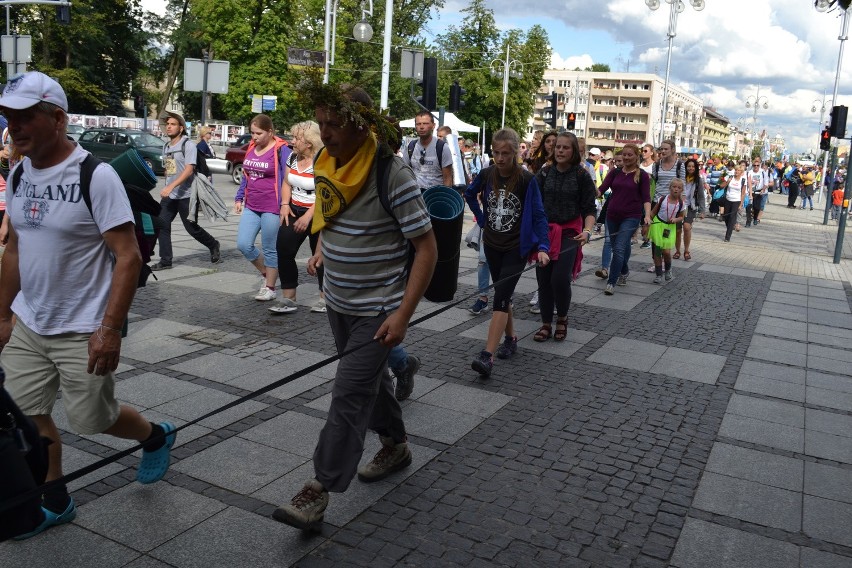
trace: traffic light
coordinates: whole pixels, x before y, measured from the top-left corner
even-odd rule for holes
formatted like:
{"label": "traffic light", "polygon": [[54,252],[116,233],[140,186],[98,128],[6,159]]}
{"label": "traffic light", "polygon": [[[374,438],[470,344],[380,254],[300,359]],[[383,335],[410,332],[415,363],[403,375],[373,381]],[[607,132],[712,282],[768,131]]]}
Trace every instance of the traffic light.
{"label": "traffic light", "polygon": [[134,98],[134,109],[136,117],[145,117],[145,104],[143,95],[136,95]]}
{"label": "traffic light", "polygon": [[71,21],[71,17],[70,6],[57,6],[56,9],[56,20],[59,24],[66,25],[70,25]]}
{"label": "traffic light", "polygon": [[449,98],[449,103],[448,107],[450,112],[457,112],[465,107],[465,103],[461,98],[466,94],[466,90],[461,87],[456,80],[450,87]]}
{"label": "traffic light", "polygon": [[576,127],[576,113],[572,112],[571,112],[567,114],[566,129],[567,130],[574,130]]}
{"label": "traffic light", "polygon": [[831,136],[842,139],[845,138],[848,107],[840,105],[842,106],[834,106],[830,113],[831,118],[830,122],[829,131]]}
{"label": "traffic light", "polygon": [[820,144],[820,150],[830,150],[831,146],[831,136],[830,131],[827,126],[821,133]]}
{"label": "traffic light", "polygon": [[556,129],[557,118],[558,114],[558,107],[557,103],[558,99],[558,95],[554,92],[544,98],[549,104],[545,106],[544,113],[546,115],[543,119],[546,125],[547,123],[551,128]]}
{"label": "traffic light", "polygon": [[426,109],[430,111],[437,109],[437,58],[424,58],[423,69],[423,76],[421,84],[422,90],[422,95],[417,97],[417,101]]}

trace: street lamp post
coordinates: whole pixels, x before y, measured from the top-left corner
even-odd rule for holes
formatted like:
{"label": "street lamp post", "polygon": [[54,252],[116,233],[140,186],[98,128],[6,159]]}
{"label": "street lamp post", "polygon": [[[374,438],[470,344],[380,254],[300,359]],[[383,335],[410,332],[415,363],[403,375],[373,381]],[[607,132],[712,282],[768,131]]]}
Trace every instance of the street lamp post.
{"label": "street lamp post", "polygon": [[[824,117],[826,109],[833,103],[833,99],[826,99],[826,93],[824,89],[822,101],[819,107],[820,111],[820,117],[818,125],[818,134],[821,134],[824,124]],[[821,177],[821,182],[818,194],[817,195],[817,202],[819,203],[822,194],[825,187],[825,179],[829,152],[825,150]],[[812,103],[811,112],[816,112],[817,108],[817,103],[821,102],[816,98]]]}
{"label": "street lamp post", "polygon": [[[505,121],[506,103],[510,76],[514,78],[522,78],[523,64],[516,60],[510,60],[510,46],[507,42],[505,60],[502,61],[498,59],[492,60],[490,64],[492,76],[502,77],[503,81],[502,93],[503,97],[501,125],[501,129],[505,127]],[[500,68],[502,64],[502,71]]]}
{"label": "street lamp post", "polygon": [[[670,6],[669,25],[667,34],[668,42],[668,51],[663,96],[663,102],[661,114],[661,126],[659,143],[661,144],[665,136],[665,129],[668,98],[670,70],[672,54],[673,40],[676,35],[677,20],[678,14],[684,11],[685,5],[682,0],[665,0]],[[702,11],[705,7],[705,0],[689,0],[691,5],[696,11]],[[645,0],[646,6],[653,11],[660,7],[660,0]]]}
{"label": "street lamp post", "polygon": [[[336,48],[336,35],[337,13],[339,5],[339,0],[326,0],[325,17],[324,42],[325,59],[323,83],[327,84],[329,81],[329,74],[330,66],[334,64]],[[373,29],[365,17],[373,15],[373,5],[372,0],[367,0],[368,8],[361,7],[362,17],[353,28],[353,38],[362,43],[369,42],[373,34]],[[386,28],[385,32],[386,38],[390,38],[390,30]]]}
{"label": "street lamp post", "polygon": [[[837,101],[840,76],[842,64],[845,42],[848,38],[850,4],[847,0],[841,7],[841,26],[838,38],[840,43],[837,64],[833,94],[833,103]],[[835,264],[840,264],[844,234],[848,209],[844,206],[841,213],[841,218],[839,223],[833,262]],[[829,11],[835,4],[837,0],[815,0],[814,4],[817,11],[822,12]],[[844,205],[849,202],[850,197],[852,197],[852,184],[850,184],[850,177],[847,173],[846,180],[844,198]]]}
{"label": "street lamp post", "polygon": [[752,145],[753,147],[757,136],[757,118],[758,110],[761,105],[764,109],[768,109],[768,97],[760,95],[760,86],[758,83],[756,95],[750,95],[746,100],[745,107],[750,108],[753,106],[752,126],[753,131],[752,140]]}

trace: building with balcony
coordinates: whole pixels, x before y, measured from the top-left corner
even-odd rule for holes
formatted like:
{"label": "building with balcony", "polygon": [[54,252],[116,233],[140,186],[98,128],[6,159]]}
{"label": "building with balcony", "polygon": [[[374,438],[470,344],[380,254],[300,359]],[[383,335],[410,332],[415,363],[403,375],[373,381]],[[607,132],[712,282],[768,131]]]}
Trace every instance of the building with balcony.
{"label": "building with balcony", "polygon": [[674,139],[680,153],[698,149],[703,113],[703,102],[690,93],[670,83],[665,124],[661,122],[664,80],[655,74],[639,73],[613,73],[549,69],[544,72],[543,84],[535,95],[534,115],[528,123],[527,137],[531,137],[533,130],[547,130],[543,117],[547,101],[543,98],[553,92],[557,93],[559,113],[556,126],[564,129],[568,112],[576,112],[576,119],[574,133],[586,138],[587,147],[597,146],[603,150],[620,148],[629,143],[639,144],[660,139],[660,128],[664,130],[664,138]]}
{"label": "building with balcony", "polygon": [[731,127],[730,120],[709,107],[705,107],[701,127],[701,135],[699,139],[699,146],[706,154],[710,155],[727,154],[731,132]]}

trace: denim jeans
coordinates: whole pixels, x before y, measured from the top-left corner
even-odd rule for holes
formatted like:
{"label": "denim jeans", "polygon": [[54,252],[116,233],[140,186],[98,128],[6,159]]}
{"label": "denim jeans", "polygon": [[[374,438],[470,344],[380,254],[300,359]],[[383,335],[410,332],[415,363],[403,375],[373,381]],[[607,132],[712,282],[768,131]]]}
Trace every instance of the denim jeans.
{"label": "denim jeans", "polygon": [[478,289],[480,296],[488,297],[488,291],[490,275],[488,264],[485,254],[484,243],[480,240],[478,268],[477,272],[478,282]]}
{"label": "denim jeans", "polygon": [[633,234],[641,222],[639,218],[628,218],[618,221],[607,219],[606,224],[610,238],[612,249],[612,258],[609,270],[608,284],[615,286],[619,275],[629,275],[629,270],[628,261],[629,261],[631,249],[630,244]]}
{"label": "denim jeans", "polygon": [[395,373],[399,371],[404,371],[407,366],[407,353],[405,349],[402,345],[398,345],[390,349],[388,357],[388,367]]}
{"label": "denim jeans", "polygon": [[260,256],[260,251],[254,246],[258,233],[260,233],[264,258],[264,266],[275,269],[278,267],[276,244],[280,219],[279,215],[274,213],[258,213],[249,209],[243,209],[237,233],[237,246],[248,261],[253,262]]}
{"label": "denim jeans", "polygon": [[811,208],[813,208],[813,201],[812,197],[803,192],[801,196],[802,200],[801,204],[801,208],[804,209],[806,208],[806,205],[809,201],[810,207]]}
{"label": "denim jeans", "polygon": [[608,270],[610,266],[612,258],[612,247],[608,225],[607,227],[605,223],[605,237],[603,246],[602,253],[601,267]]}
{"label": "denim jeans", "polygon": [[160,261],[161,265],[172,266],[173,252],[171,238],[171,225],[175,217],[179,215],[185,229],[190,236],[207,248],[211,249],[218,244],[217,240],[196,223],[190,220],[189,204],[190,198],[174,200],[167,197],[161,199],[161,212],[156,221],[157,225],[160,229],[158,240],[159,244]]}

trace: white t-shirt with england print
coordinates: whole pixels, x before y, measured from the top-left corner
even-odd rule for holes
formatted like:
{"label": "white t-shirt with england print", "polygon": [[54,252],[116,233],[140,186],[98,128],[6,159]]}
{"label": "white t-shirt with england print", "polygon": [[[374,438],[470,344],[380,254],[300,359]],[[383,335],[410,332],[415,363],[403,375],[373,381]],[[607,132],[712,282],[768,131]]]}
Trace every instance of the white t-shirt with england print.
{"label": "white t-shirt with england print", "polygon": [[27,157],[15,167],[24,169],[21,179],[14,191],[9,187],[7,193],[7,212],[18,238],[18,252],[21,289],[12,303],[12,311],[32,330],[41,335],[94,332],[101,324],[110,292],[113,269],[113,257],[102,236],[108,230],[134,220],[129,201],[117,173],[108,164],[100,164],[94,172],[90,188],[92,211],[88,209],[80,191],[80,165],[89,153],[77,146],[70,156],[60,164],[45,169],[35,169]]}

